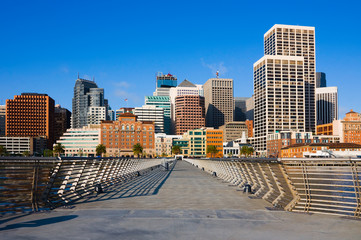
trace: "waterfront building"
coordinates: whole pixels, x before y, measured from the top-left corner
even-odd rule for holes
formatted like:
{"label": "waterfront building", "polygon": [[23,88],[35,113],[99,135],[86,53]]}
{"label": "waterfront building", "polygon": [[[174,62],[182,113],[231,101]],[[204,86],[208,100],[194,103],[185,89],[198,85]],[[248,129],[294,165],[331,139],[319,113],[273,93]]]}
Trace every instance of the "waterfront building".
{"label": "waterfront building", "polygon": [[164,116],[163,114],[164,122],[164,133],[169,134],[172,132],[171,129],[171,108],[170,97],[168,96],[146,96],[145,99],[145,106],[154,106],[158,108],[162,108],[164,111]]}
{"label": "waterfront building", "polygon": [[70,118],[71,120],[71,113],[68,109],[64,108],[63,108],[58,104],[56,104],[54,110],[54,136],[55,140],[58,140],[66,131],[68,129],[71,127]]}
{"label": "waterfront building", "polygon": [[8,153],[12,155],[21,155],[25,152],[28,152],[30,156],[31,155],[42,155],[44,150],[47,146],[47,141],[45,138],[39,137],[13,137],[4,136],[0,137],[0,146],[1,146],[5,147]]}
{"label": "waterfront building", "polygon": [[316,88],[322,88],[327,87],[326,76],[327,75],[323,72],[316,72]]}
{"label": "waterfront building", "polygon": [[218,129],[214,129],[208,128],[205,130],[206,134],[206,151],[209,145],[210,146],[216,146],[218,153],[216,154],[206,153],[206,157],[221,158],[223,157],[223,131]]}
{"label": "waterfront building", "polygon": [[172,157],[172,151],[173,141],[177,139],[181,139],[182,137],[182,135],[167,135],[164,133],[156,133],[155,136],[155,154],[158,156]]}
{"label": "waterfront building", "polygon": [[[104,88],[98,88],[97,84],[93,81],[79,78],[76,81],[74,88],[74,96],[72,100],[72,107],[71,128],[80,128],[89,124],[90,124],[89,120],[94,122],[98,119],[103,119],[102,115],[97,117],[91,116],[95,113],[91,111],[95,109],[89,107],[105,107],[105,116],[108,115],[107,111],[109,107],[108,100],[104,98]],[[99,114],[103,114],[103,111],[99,111]]]}
{"label": "waterfront building", "polygon": [[139,121],[136,115],[129,113],[125,113],[120,116],[118,121],[102,121],[101,126],[101,143],[105,145],[107,150],[107,155],[111,157],[120,156],[134,156],[133,151],[133,146],[138,143],[143,147],[143,154],[148,157],[153,157],[155,154],[155,131],[154,133],[155,126],[153,122],[147,121]]}
{"label": "waterfront building", "polygon": [[333,120],[337,120],[338,118],[338,88],[336,87],[319,87],[321,88],[316,88],[316,109],[317,125],[332,123]]}
{"label": "waterfront building", "polygon": [[244,121],[231,121],[233,122],[229,122],[219,127],[219,129],[223,131],[223,138],[225,142],[228,142],[241,138],[241,137],[244,131],[245,135],[245,136],[249,136],[248,131],[248,127]]}
{"label": "waterfront building", "polygon": [[134,115],[136,115],[139,121],[153,122],[155,127],[155,133],[164,133],[164,110],[163,108],[159,108],[155,106],[149,105],[144,105],[141,107],[136,107],[134,110]]}
{"label": "waterfront building", "polygon": [[123,114],[124,113],[130,113],[134,114],[134,108],[127,108],[129,107],[125,108],[124,107],[122,108],[118,108],[120,109],[116,110],[116,120],[118,120],[119,116]]}
{"label": "waterfront building", "polygon": [[0,105],[0,136],[5,136],[6,132],[6,105]]}
{"label": "waterfront building", "polygon": [[197,95],[180,95],[175,98],[175,118],[176,134],[181,135],[189,130],[197,129],[201,128],[205,126],[205,116],[204,101],[204,97]]}
{"label": "waterfront building", "polygon": [[64,155],[67,156],[84,156],[89,157],[96,156],[96,147],[101,143],[100,138],[100,124],[96,125],[91,125],[85,126],[81,128],[71,128],[66,131],[60,138],[56,143],[57,144],[59,143],[63,145],[65,150]]}
{"label": "waterfront building", "polygon": [[247,100],[251,98],[243,97],[234,97],[234,121],[243,121],[247,120]]}
{"label": "waterfront building", "polygon": [[224,142],[223,145],[223,157],[240,157],[240,144],[233,141],[229,141],[231,142]]}
{"label": "waterfront building", "polygon": [[14,99],[10,99],[6,100],[6,136],[13,137],[43,137],[47,139],[49,148],[52,148],[54,141],[54,100],[46,94],[28,93],[23,93],[20,95],[14,96]]}
{"label": "waterfront building", "polygon": [[206,127],[212,127],[217,128],[225,123],[233,121],[234,102],[233,95],[233,79],[211,78],[203,85],[205,100],[206,122]]}
{"label": "waterfront building", "polygon": [[284,158],[321,158],[319,157],[326,158],[359,158],[361,155],[361,145],[352,143],[302,143],[300,144],[296,144],[285,147],[281,149],[281,157]]}
{"label": "waterfront building", "polygon": [[[288,56],[290,61],[292,60],[297,62],[302,61],[303,67],[303,71],[302,75],[304,82],[304,86],[302,87],[304,90],[304,116],[305,132],[315,132],[316,118],[315,97],[316,77],[315,42],[315,28],[313,27],[304,26],[284,25],[276,24],[264,34],[264,55]],[[294,77],[286,77],[289,75],[293,75],[293,72],[288,69],[284,70],[275,66],[274,70],[268,69],[267,75],[273,75],[274,81],[278,81],[280,78],[285,79]],[[298,57],[300,58],[291,59],[294,57]]]}
{"label": "waterfront building", "polygon": [[266,55],[254,64],[254,96],[255,104],[254,127],[254,147],[259,153],[266,154],[267,135],[283,130],[305,131],[305,96],[304,63],[303,57],[289,56],[280,56]]}

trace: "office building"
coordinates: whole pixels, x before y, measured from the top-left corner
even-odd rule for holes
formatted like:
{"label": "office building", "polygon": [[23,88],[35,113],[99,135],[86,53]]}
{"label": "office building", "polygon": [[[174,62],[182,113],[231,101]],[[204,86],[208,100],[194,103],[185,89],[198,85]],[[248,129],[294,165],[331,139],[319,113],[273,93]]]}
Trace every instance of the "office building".
{"label": "office building", "polygon": [[28,93],[21,93],[23,94],[13,97],[15,98],[6,100],[6,136],[11,137],[43,137],[47,139],[48,143],[48,148],[52,149],[54,141],[54,100],[46,94]]}
{"label": "office building", "polygon": [[159,108],[155,106],[147,106],[145,105],[141,107],[136,107],[134,110],[134,115],[136,115],[138,120],[138,121],[147,122],[153,122],[154,124],[155,129],[155,133],[164,133],[164,110],[163,108]]}
{"label": "office building", "polygon": [[5,136],[6,132],[6,105],[0,105],[0,136]]}
{"label": "office building", "polygon": [[327,87],[326,76],[326,74],[322,72],[316,72],[316,88],[320,88]]}
{"label": "office building", "polygon": [[248,133],[248,127],[244,121],[232,121],[234,122],[229,122],[219,127],[219,129],[223,131],[223,138],[225,142],[229,142],[241,138],[243,133],[246,135],[244,136],[249,136]]}
{"label": "office building", "polygon": [[177,85],[177,77],[169,73],[165,75],[163,73],[159,72],[157,75],[156,80],[156,90],[153,94],[153,96],[169,96],[169,94],[170,88],[178,86]]}
{"label": "office building", "polygon": [[107,120],[107,115],[106,107],[104,106],[89,106],[87,116],[88,116],[87,121],[88,124],[100,124],[102,120]]}
{"label": "office building", "polygon": [[209,128],[205,130],[206,136],[206,148],[207,150],[208,146],[216,146],[218,153],[214,154],[210,153],[206,153],[206,157],[221,158],[223,157],[223,131],[218,129],[211,129]]}
{"label": "office building", "polygon": [[246,100],[246,120],[250,120],[253,121],[254,119],[254,96],[251,97]]}
{"label": "office building", "polygon": [[266,154],[266,139],[267,135],[283,130],[305,131],[305,96],[304,66],[303,57],[276,56],[266,55],[254,64],[254,99],[255,103],[254,128],[254,146],[257,152]]}
{"label": "office building", "polygon": [[247,120],[247,100],[251,98],[241,97],[234,97],[234,108],[235,106],[234,113],[234,121],[243,121]]}
{"label": "office building", "polygon": [[180,135],[167,135],[164,133],[159,133],[155,134],[155,152],[157,156],[170,157],[173,155],[172,151],[173,141],[177,139],[181,139],[183,137]]}
{"label": "office building", "polygon": [[55,140],[58,140],[66,131],[68,129],[71,127],[70,118],[71,120],[71,114],[69,110],[65,108],[62,108],[58,103],[56,106],[55,104],[54,115],[54,132]]}
{"label": "office building", "polygon": [[233,95],[233,79],[211,78],[203,85],[205,100],[206,122],[206,127],[212,127],[217,128],[225,124],[225,123],[233,121],[234,102]]}
{"label": "office building", "polygon": [[337,87],[319,87],[321,88],[316,88],[316,107],[317,125],[332,123],[333,120],[337,120],[338,118],[338,91]]}
{"label": "office building", "polygon": [[[315,97],[316,79],[316,74],[315,67],[316,69],[315,50],[315,27],[310,27],[302,26],[282,25],[276,24],[264,34],[264,55],[288,56],[290,60],[303,62],[303,73],[302,73],[304,81],[304,109],[305,107],[304,115],[305,131],[310,132],[315,132],[316,118],[316,106],[315,108],[316,101]],[[292,74],[292,72],[285,72],[281,69],[275,69],[270,73],[274,75],[275,81],[280,78],[286,79],[287,75]],[[296,60],[291,57],[301,57]]]}
{"label": "office building", "polygon": [[[89,107],[105,107],[105,116],[108,115],[107,111],[109,107],[108,100],[104,98],[104,88],[98,88],[96,83],[92,81],[79,78],[76,81],[74,88],[74,96],[72,100],[72,107],[71,128],[80,128],[89,124],[88,119],[92,122],[97,121],[97,119],[103,119],[103,116],[94,117],[94,110],[96,113],[96,109]],[[101,116],[104,113],[102,111],[98,111]]]}
{"label": "office building", "polygon": [[146,96],[145,99],[145,106],[154,106],[158,108],[162,108],[164,111],[164,133],[168,134],[168,135],[172,132],[171,129],[171,108],[170,97],[168,96]]}
{"label": "office building", "polygon": [[175,118],[176,134],[181,135],[189,130],[197,129],[201,128],[205,126],[205,118],[204,97],[196,95],[182,95],[175,98]]}
{"label": "office building", "polygon": [[111,157],[120,156],[134,156],[133,150],[133,146],[138,143],[143,146],[143,154],[148,157],[153,157],[155,154],[154,122],[145,121],[143,122],[138,120],[136,115],[129,113],[125,113],[120,116],[118,121],[103,121],[101,124],[101,143],[105,145],[107,150],[107,155]]}
{"label": "office building", "polygon": [[81,128],[74,129],[74,128],[67,129],[67,130],[60,138],[56,143],[59,143],[63,145],[65,150],[64,155],[67,156],[84,156],[89,157],[96,156],[96,147],[101,143],[100,138],[100,125],[89,125]]}

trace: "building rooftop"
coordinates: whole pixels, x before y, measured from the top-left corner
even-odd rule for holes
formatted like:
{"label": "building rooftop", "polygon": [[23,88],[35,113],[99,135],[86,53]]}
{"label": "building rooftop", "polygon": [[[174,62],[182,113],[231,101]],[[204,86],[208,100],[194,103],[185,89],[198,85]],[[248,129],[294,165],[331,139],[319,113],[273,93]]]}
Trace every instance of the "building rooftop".
{"label": "building rooftop", "polygon": [[196,85],[195,85],[186,79],[185,80],[181,82],[178,86],[179,87],[196,87]]}

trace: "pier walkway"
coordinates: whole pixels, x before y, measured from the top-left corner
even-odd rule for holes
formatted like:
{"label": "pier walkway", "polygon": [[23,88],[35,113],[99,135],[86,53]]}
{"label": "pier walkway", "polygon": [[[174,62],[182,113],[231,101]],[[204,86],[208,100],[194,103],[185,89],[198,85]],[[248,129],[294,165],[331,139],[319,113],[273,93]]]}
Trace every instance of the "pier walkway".
{"label": "pier walkway", "polygon": [[159,168],[143,175],[125,182],[116,183],[107,188],[105,192],[98,195],[90,195],[66,207],[58,208],[54,210],[26,215],[16,215],[0,218],[0,239],[158,239],[288,239],[358,239],[361,235],[361,221],[342,217],[324,215],[295,213],[283,211],[267,210],[270,204],[261,199],[251,199],[239,189],[183,161],[178,161],[175,166],[168,171]]}

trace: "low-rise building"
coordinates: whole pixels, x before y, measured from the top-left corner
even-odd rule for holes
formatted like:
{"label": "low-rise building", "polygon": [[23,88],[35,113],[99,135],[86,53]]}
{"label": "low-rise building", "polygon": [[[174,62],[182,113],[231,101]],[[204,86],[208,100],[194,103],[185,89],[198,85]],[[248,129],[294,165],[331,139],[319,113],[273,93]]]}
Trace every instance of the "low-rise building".
{"label": "low-rise building", "polygon": [[281,158],[295,158],[314,157],[337,158],[353,157],[353,158],[357,157],[361,157],[361,145],[352,143],[302,143],[298,144],[294,144],[281,149]]}
{"label": "low-rise building", "polygon": [[65,156],[85,156],[89,157],[92,156],[96,156],[96,148],[100,143],[100,125],[90,125],[80,128],[74,128],[76,129],[71,128],[66,131],[60,138],[56,143],[57,144],[61,143],[64,147],[65,152],[64,153]]}
{"label": "low-rise building", "polygon": [[225,142],[229,142],[241,138],[241,137],[244,131],[247,137],[248,135],[248,127],[246,124],[246,122],[240,121],[232,121],[234,122],[229,122],[219,127],[219,129],[223,131],[223,138]]}
{"label": "low-rise building", "polygon": [[172,156],[172,151],[173,141],[177,139],[181,139],[182,137],[182,135],[167,135],[164,133],[158,133],[156,134],[155,135],[155,152],[157,156],[164,156],[168,157]]}
{"label": "low-rise building", "polygon": [[223,131],[219,129],[212,129],[208,128],[205,130],[206,134],[206,148],[207,150],[208,146],[216,146],[218,151],[218,153],[213,155],[214,154],[208,153],[206,155],[207,157],[222,158],[223,156]]}
{"label": "low-rise building", "polygon": [[0,137],[0,146],[1,146],[5,147],[8,153],[12,155],[20,155],[24,153],[24,152],[28,152],[30,156],[31,155],[42,155],[44,150],[47,146],[47,139],[43,137],[9,137],[3,136],[5,137]]}
{"label": "low-rise building", "polygon": [[122,156],[127,157],[134,156],[133,151],[133,146],[138,143],[143,147],[143,155],[149,157],[153,157],[155,154],[155,138],[154,134],[155,127],[153,122],[149,121],[138,121],[137,116],[133,114],[129,113],[125,113],[120,115],[118,121],[102,121],[101,126],[101,143],[106,146],[108,156]]}

